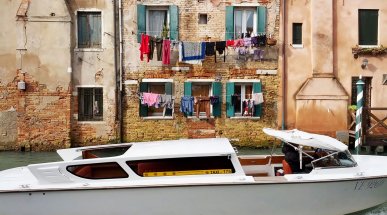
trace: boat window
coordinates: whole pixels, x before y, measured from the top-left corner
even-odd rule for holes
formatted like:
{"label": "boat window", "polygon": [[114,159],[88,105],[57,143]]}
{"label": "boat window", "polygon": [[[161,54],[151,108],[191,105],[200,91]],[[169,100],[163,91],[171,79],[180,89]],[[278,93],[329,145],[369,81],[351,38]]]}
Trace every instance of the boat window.
{"label": "boat window", "polygon": [[230,174],[235,172],[235,170],[229,156],[217,156],[215,157],[196,157],[180,158],[158,159],[151,160],[129,161],[127,163],[132,170],[138,175],[144,177],[171,176],[195,175],[214,174]]}
{"label": "boat window", "polygon": [[79,177],[89,179],[107,179],[122,178],[126,178],[129,176],[128,175],[119,164],[114,162],[109,162],[111,163],[101,163],[93,164],[75,165],[69,166],[65,169],[71,173]]}
{"label": "boat window", "polygon": [[345,151],[346,152],[326,152],[327,155],[316,160],[312,161],[314,168],[319,168],[317,167],[324,168],[345,167],[352,167],[356,166],[356,163],[349,152]]}
{"label": "boat window", "polygon": [[130,147],[131,146],[120,146],[118,147],[113,147],[99,148],[87,150],[82,151],[82,159],[88,159],[99,158],[110,157],[119,156],[125,153]]}

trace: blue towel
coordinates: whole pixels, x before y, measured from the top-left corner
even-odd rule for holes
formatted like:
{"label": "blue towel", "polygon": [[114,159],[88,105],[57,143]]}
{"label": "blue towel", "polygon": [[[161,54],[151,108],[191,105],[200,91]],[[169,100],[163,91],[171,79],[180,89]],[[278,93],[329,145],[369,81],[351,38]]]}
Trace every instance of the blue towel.
{"label": "blue towel", "polygon": [[182,42],[182,61],[199,60],[204,60],[205,58],[205,48],[206,46],[204,42]]}

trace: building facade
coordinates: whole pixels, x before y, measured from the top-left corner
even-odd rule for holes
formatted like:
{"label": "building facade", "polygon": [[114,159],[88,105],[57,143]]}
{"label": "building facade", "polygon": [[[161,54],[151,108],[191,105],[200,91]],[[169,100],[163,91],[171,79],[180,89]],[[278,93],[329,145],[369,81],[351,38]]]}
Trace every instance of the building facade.
{"label": "building facade", "polygon": [[117,139],[116,93],[115,32],[114,2],[101,0],[97,1],[76,0],[72,1],[28,0],[17,1],[2,1],[0,10],[2,17],[0,24],[2,30],[0,36],[0,150],[49,150],[92,143],[106,143]]}
{"label": "building facade", "polygon": [[[278,45],[269,46],[265,43],[242,55],[236,47],[227,47],[223,53],[208,54],[203,60],[197,61],[184,60],[183,47],[204,42],[215,42],[215,45],[227,40],[235,40],[245,37],[270,37],[278,39],[279,35],[279,1],[226,1],[156,0],[145,0],[141,1],[123,0],[122,16],[123,42],[123,85],[124,93],[122,97],[123,105],[123,118],[122,127],[123,141],[139,141],[182,138],[227,137],[231,139],[235,145],[254,146],[262,146],[267,142],[261,130],[264,127],[277,127],[277,104],[280,78],[277,72],[278,64]],[[171,42],[170,62],[166,63],[157,57],[157,40],[153,58],[148,62],[146,53],[141,61],[141,43],[145,35],[155,38],[166,39]],[[172,95],[174,101],[172,109],[154,106],[142,105],[139,97],[146,94]],[[253,112],[245,111],[243,103],[252,99],[252,94],[262,93],[264,102],[254,106]],[[193,112],[182,113],[181,109],[187,110],[181,100],[195,98]],[[210,104],[205,102],[209,97],[219,98],[219,102]],[[262,57],[254,58],[254,50],[262,53]],[[236,96],[237,102],[232,101]]]}
{"label": "building facade", "polygon": [[[283,122],[287,128],[295,128],[335,136],[336,132],[351,129],[353,120],[348,110],[349,105],[356,105],[356,85],[360,75],[365,83],[364,88],[364,107],[371,108],[376,107],[380,108],[387,107],[387,79],[386,48],[387,38],[384,34],[386,30],[387,18],[386,20],[387,6],[383,0],[369,1],[358,0],[348,1],[315,0],[311,1],[291,0],[293,1],[283,0],[282,23],[284,31],[281,31],[281,39],[285,45],[279,59],[280,71],[284,74],[282,82],[285,87],[281,94],[280,109],[285,110],[280,112],[279,121]],[[386,110],[372,110],[375,116],[385,121]],[[379,123],[379,132],[386,134],[387,130]],[[367,123],[372,124],[376,120],[369,118]],[[377,132],[376,128],[373,132]]]}

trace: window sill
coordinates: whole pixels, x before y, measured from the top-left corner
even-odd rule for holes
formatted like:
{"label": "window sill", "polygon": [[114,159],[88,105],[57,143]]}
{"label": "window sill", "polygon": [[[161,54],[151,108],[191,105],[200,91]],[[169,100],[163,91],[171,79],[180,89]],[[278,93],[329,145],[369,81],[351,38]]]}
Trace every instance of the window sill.
{"label": "window sill", "polygon": [[188,119],[211,119],[216,118],[214,116],[210,116],[210,118],[208,118],[205,116],[199,116],[199,118],[195,116],[187,116]]}
{"label": "window sill", "polygon": [[359,45],[359,48],[379,48],[382,46],[378,45]]}
{"label": "window sill", "polygon": [[75,48],[74,51],[77,52],[102,52],[105,50],[102,48]]}
{"label": "window sill", "polygon": [[160,116],[150,116],[146,117],[141,117],[142,119],[147,120],[172,120],[175,118],[172,116],[164,116],[166,117]]}
{"label": "window sill", "polygon": [[106,124],[106,122],[101,120],[102,121],[79,121],[76,123],[81,124]]}
{"label": "window sill", "polygon": [[241,120],[239,119],[246,120],[259,120],[260,118],[261,117],[257,117],[243,116],[237,116],[233,117],[229,117],[229,119],[236,120]]}
{"label": "window sill", "polygon": [[291,46],[295,49],[303,49],[304,47],[304,45],[302,44],[291,44]]}

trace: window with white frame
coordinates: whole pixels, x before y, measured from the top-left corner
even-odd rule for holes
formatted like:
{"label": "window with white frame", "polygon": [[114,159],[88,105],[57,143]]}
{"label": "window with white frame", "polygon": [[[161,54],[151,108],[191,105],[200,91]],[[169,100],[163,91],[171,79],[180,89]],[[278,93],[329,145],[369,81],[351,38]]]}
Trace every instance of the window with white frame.
{"label": "window with white frame", "polygon": [[150,36],[157,37],[168,38],[172,40],[178,40],[178,23],[179,17],[178,8],[176,5],[158,6],[154,6],[138,4],[137,7],[137,36],[138,42],[141,42],[141,35],[146,34]]}
{"label": "window with white frame", "polygon": [[379,10],[375,9],[361,9],[358,11],[359,21],[359,45],[378,45],[378,20]]}
{"label": "window with white frame", "polygon": [[219,117],[221,116],[221,96],[222,86],[220,82],[210,81],[193,80],[184,82],[184,97],[191,97],[195,100],[192,111],[187,115],[193,115],[199,118]]}
{"label": "window with white frame", "polygon": [[103,88],[101,87],[79,87],[78,90],[78,120],[81,121],[102,121],[103,119]]}
{"label": "window with white frame", "polygon": [[260,117],[262,112],[262,108],[263,98],[261,82],[258,80],[232,80],[226,83],[226,107],[227,117]]}
{"label": "window with white frame", "polygon": [[234,38],[241,38],[243,33],[243,36],[248,36],[252,34],[253,32],[257,32],[256,25],[257,27],[257,14],[256,9],[252,8],[239,8],[234,10],[234,27],[235,31]]}
{"label": "window with white frame", "polygon": [[[140,108],[139,112],[141,117],[148,117],[150,118],[155,117],[159,118],[160,117],[170,118],[173,116],[174,108],[173,83],[171,80],[159,80],[155,79],[155,80],[150,79],[148,80],[144,80],[140,84],[140,98],[141,96],[140,104]],[[157,102],[156,104],[154,98],[157,98]]]}
{"label": "window with white frame", "polygon": [[77,14],[77,22],[78,42],[77,44],[78,48],[101,48],[102,40],[101,34],[102,30],[101,25],[101,12],[91,11],[78,11]]}
{"label": "window with white frame", "polygon": [[147,7],[146,14],[146,21],[147,19],[146,28],[146,33],[151,36],[168,38],[169,36],[169,18],[168,7]]}

